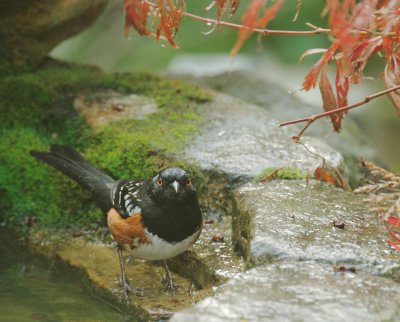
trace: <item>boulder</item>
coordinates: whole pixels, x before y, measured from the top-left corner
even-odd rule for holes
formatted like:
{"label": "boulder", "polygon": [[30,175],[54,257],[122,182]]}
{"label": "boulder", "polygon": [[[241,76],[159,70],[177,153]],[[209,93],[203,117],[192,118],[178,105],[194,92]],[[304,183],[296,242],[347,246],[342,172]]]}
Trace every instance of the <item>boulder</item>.
{"label": "boulder", "polygon": [[260,107],[222,93],[215,93],[212,102],[204,104],[203,110],[204,116],[203,126],[188,145],[183,156],[190,161],[197,162],[205,170],[217,169],[228,176],[234,182],[245,182],[250,180],[266,168],[292,167],[307,171],[322,161],[322,157],[334,167],[345,173],[346,169],[342,155],[329,147],[323,141],[305,136],[304,141],[309,151],[302,145],[292,143],[291,132],[288,128],[278,128],[278,121],[274,119],[269,112]]}
{"label": "boulder", "polygon": [[334,265],[349,265],[357,269],[380,275],[399,270],[400,266],[397,253],[391,249],[383,239],[384,235],[380,223],[375,214],[369,212],[363,200],[363,196],[341,190],[330,185],[313,182],[308,183],[300,180],[277,180],[262,184],[248,184],[241,187],[234,192],[233,226],[233,238],[234,242],[243,255],[250,266],[282,259],[301,260],[313,260]]}
{"label": "boulder", "polygon": [[219,296],[206,298],[194,306],[181,312],[176,313],[169,321],[173,322],[200,321],[214,322],[237,321],[256,321],[260,322],[269,321],[325,321],[329,322],[370,321],[396,321],[400,319],[400,310],[398,304],[400,300],[400,286],[396,282],[364,273],[342,272],[336,272],[332,266],[311,261],[305,262],[280,261],[274,264],[260,266],[250,270],[229,282]]}
{"label": "boulder", "polygon": [[1,43],[0,54],[1,59],[13,65],[19,66],[23,65],[34,66],[44,59],[50,51],[53,48],[63,40],[80,32],[92,24],[103,11],[108,1],[109,0],[76,0],[72,1],[68,0],[30,0],[28,1],[3,1],[0,5],[0,39]]}

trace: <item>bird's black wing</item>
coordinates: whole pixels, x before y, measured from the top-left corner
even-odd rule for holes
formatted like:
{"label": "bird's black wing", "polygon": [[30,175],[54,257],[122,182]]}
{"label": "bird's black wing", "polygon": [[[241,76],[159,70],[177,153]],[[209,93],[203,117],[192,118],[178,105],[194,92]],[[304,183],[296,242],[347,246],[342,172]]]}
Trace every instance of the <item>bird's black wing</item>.
{"label": "bird's black wing", "polygon": [[121,180],[116,183],[111,192],[111,201],[114,207],[119,213],[123,218],[127,218],[132,215],[136,213],[140,213],[144,195],[146,193],[144,185],[146,183],[142,181],[128,180]]}

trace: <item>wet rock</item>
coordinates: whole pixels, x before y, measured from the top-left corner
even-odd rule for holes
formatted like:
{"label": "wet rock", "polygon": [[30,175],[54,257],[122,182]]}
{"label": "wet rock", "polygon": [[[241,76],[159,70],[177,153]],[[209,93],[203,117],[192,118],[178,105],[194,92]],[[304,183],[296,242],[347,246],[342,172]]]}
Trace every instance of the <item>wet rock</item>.
{"label": "wet rock", "polygon": [[126,119],[143,119],[148,115],[157,112],[157,103],[152,99],[145,96],[132,94],[128,95],[124,95],[114,91],[101,91],[103,92],[81,94],[76,97],[73,104],[75,109],[84,117],[89,125],[94,128],[100,127],[108,124],[108,123]]}
{"label": "wet rock", "polygon": [[[340,190],[329,185],[313,182],[308,187],[305,181],[293,180],[278,180],[262,184],[247,184],[234,191],[233,230],[234,242],[250,265],[256,265],[284,258],[300,260],[314,260],[325,263],[353,265],[357,270],[362,270],[377,274],[383,274],[400,269],[398,255],[393,252],[383,239],[384,235],[375,214],[370,213],[362,200],[362,196]],[[335,227],[334,222],[344,223],[339,227]]]}
{"label": "wet rock", "polygon": [[[203,230],[201,236],[197,242],[192,246],[192,250],[184,253],[176,257],[167,260],[169,266],[172,270],[193,281],[196,286],[202,289],[206,289],[210,287],[217,287],[240,273],[244,271],[244,261],[235,253],[232,241],[232,221],[230,216],[225,216],[217,222],[209,223],[204,224]],[[215,243],[212,238],[217,234],[221,234],[223,231],[224,243]]]}
{"label": "wet rock", "polygon": [[[115,246],[108,238],[103,239],[94,231],[80,231],[76,234],[73,230],[69,235],[66,231],[48,231],[31,229],[27,244],[36,254],[40,254],[52,260],[56,259],[66,265],[69,270],[75,270],[84,276],[83,282],[92,290],[103,298],[129,312],[140,321],[169,318],[173,313],[194,304],[206,296],[212,295],[218,292],[223,283],[242,272],[244,265],[242,260],[234,254],[230,230],[231,222],[228,217],[225,221],[205,225],[201,236],[192,249],[174,258],[168,259],[168,265],[173,274],[173,279],[180,287],[172,294],[164,290],[160,281],[165,271],[160,262],[154,262],[137,259],[124,252],[126,274],[131,284],[139,288],[143,288],[143,296],[132,296],[132,303],[131,307],[126,307],[122,290],[119,284],[118,279],[120,272],[118,257]],[[214,235],[217,231],[223,231],[226,243],[213,244],[210,236]],[[103,237],[104,232],[100,232]]]}
{"label": "wet rock", "polygon": [[224,94],[216,94],[212,102],[204,105],[205,120],[203,128],[186,150],[184,155],[187,159],[196,161],[205,169],[217,169],[230,176],[232,180],[244,181],[253,178],[265,168],[296,167],[307,171],[322,160],[314,154],[322,156],[333,166],[344,172],[345,166],[341,154],[335,151],[319,140],[311,138],[304,138],[304,142],[313,154],[307,151],[302,145],[294,144],[291,139],[292,129],[277,127],[278,121],[272,119],[270,114],[265,109],[244,102]]}
{"label": "wet rock", "polygon": [[[296,96],[292,95],[283,87],[275,82],[272,82],[260,77],[251,70],[237,70],[228,74],[224,71],[214,75],[204,75],[194,76],[190,74],[172,74],[177,78],[185,80],[203,87],[213,89],[241,99],[245,101],[267,109],[274,118],[281,121],[304,117],[308,115],[316,114],[321,111],[317,106],[313,106],[300,101]],[[314,132],[314,124],[309,130]]]}
{"label": "wet rock", "polygon": [[57,232],[50,236],[44,231],[32,233],[29,238],[29,247],[37,253],[42,254],[50,259],[55,259],[68,266],[70,270],[74,270],[80,273],[87,288],[104,299],[124,309],[141,321],[145,321],[155,318],[167,318],[175,311],[194,303],[199,294],[188,296],[188,291],[191,287],[191,281],[173,273],[174,281],[182,286],[173,296],[168,292],[164,292],[160,280],[163,275],[163,268],[142,260],[135,259],[126,252],[124,254],[126,274],[131,284],[139,288],[143,288],[143,296],[131,296],[132,304],[128,308],[125,303],[122,290],[119,283],[119,277],[120,271],[118,257],[115,246],[111,243],[92,239],[92,242],[87,236],[76,238],[69,237]]}
{"label": "wet rock", "polygon": [[[205,87],[211,88],[241,99],[245,101],[259,106],[267,110],[272,117],[280,121],[287,121],[321,113],[321,107],[317,106],[313,106],[298,99],[295,95],[291,95],[286,89],[276,84],[276,82],[271,82],[251,71],[236,71],[229,74],[225,73],[211,76],[194,77],[190,75],[176,75],[174,76]],[[381,157],[368,141],[368,137],[351,117],[347,117],[344,121],[342,132],[333,134],[331,124],[323,120],[319,120],[307,129],[307,135],[318,138],[326,143],[332,148],[340,152],[343,156],[349,169],[349,174],[352,185],[359,185],[359,181],[362,176],[359,164],[360,158],[382,162]],[[288,129],[288,136],[290,137],[299,132],[291,125]]]}
{"label": "wet rock", "polygon": [[15,65],[36,65],[48,54],[50,50],[63,40],[78,33],[87,27],[91,25],[102,12],[109,0],[89,0],[79,1],[59,0],[31,1],[22,2],[18,1],[3,1],[0,5],[0,37],[2,44],[0,51],[0,56],[3,60]]}
{"label": "wet rock", "polygon": [[396,283],[387,279],[363,273],[338,273],[329,265],[312,262],[300,262],[282,261],[271,265],[260,266],[250,270],[229,282],[219,296],[206,298],[193,307],[176,314],[171,318],[170,322],[203,321],[213,322],[226,321],[309,321],[396,321],[400,319],[400,310],[398,304],[400,300],[400,286]]}

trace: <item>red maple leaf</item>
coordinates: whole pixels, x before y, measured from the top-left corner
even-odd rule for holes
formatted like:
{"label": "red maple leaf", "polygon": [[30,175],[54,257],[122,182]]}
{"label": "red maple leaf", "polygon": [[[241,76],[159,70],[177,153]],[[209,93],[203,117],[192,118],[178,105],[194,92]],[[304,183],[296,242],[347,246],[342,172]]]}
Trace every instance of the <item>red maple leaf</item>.
{"label": "red maple leaf", "polygon": [[125,22],[125,26],[124,28],[126,37],[128,35],[130,27],[132,27],[141,35],[148,35],[152,33],[147,29],[147,20],[149,15],[150,9],[149,5],[141,0],[124,0],[124,10],[126,11]]}
{"label": "red maple leaf", "polygon": [[278,0],[269,8],[264,10],[263,14],[260,18],[259,16],[261,9],[265,7],[266,0],[253,0],[246,11],[242,17],[242,23],[243,27],[239,30],[236,42],[231,52],[231,56],[235,57],[244,43],[253,33],[252,29],[259,28],[265,28],[269,21],[275,18],[276,14],[283,4],[285,0]]}
{"label": "red maple leaf", "polygon": [[387,242],[394,248],[399,251],[400,251],[400,238],[399,234],[393,231],[389,224],[385,223],[385,227],[389,235],[392,240],[388,240]]}
{"label": "red maple leaf", "polygon": [[175,36],[178,31],[181,19],[183,13],[185,8],[185,4],[184,0],[157,0],[157,8],[154,15],[154,19],[159,21],[156,30],[156,41],[164,32],[164,36],[172,47],[176,48],[177,46],[174,41]]}
{"label": "red maple leaf", "polygon": [[326,170],[322,167],[317,167],[314,172],[314,179],[332,184],[332,185],[337,186],[337,182],[333,175]]}
{"label": "red maple leaf", "polygon": [[[336,109],[338,106],[337,100],[330,82],[327,76],[327,66],[324,66],[321,72],[319,84],[320,91],[322,96],[323,103],[323,107],[324,111],[330,111]],[[339,132],[341,128],[341,112],[336,114],[330,114],[330,118],[335,131]]]}
{"label": "red maple leaf", "polygon": [[[399,63],[396,63],[391,65],[387,64],[385,69],[384,76],[384,77],[386,88],[392,88],[396,86],[400,85],[400,68],[398,64]],[[400,115],[400,90],[396,90],[398,91],[393,91],[387,94],[398,114]]]}
{"label": "red maple leaf", "polygon": [[399,218],[392,215],[388,217],[386,221],[388,224],[396,228],[400,228],[400,220]]}
{"label": "red maple leaf", "polygon": [[338,109],[347,105],[347,99],[349,88],[349,77],[345,74],[344,70],[341,65],[337,60],[336,63],[336,70],[337,70],[335,82],[336,92],[337,95]]}
{"label": "red maple leaf", "polygon": [[308,74],[307,74],[303,83],[303,89],[308,91],[310,89],[315,87],[317,83],[319,75],[323,68],[327,66],[332,59],[333,56],[339,45],[334,43],[331,47],[328,48],[324,54],[313,66]]}
{"label": "red maple leaf", "polygon": [[368,38],[357,45],[353,49],[352,53],[351,58],[353,73],[351,81],[355,84],[359,83],[361,80],[363,71],[367,63],[369,58],[374,54],[378,52],[382,49],[383,42],[383,38],[379,36],[369,39]]}
{"label": "red maple leaf", "polygon": [[230,13],[228,14],[232,15],[235,13],[240,3],[240,0],[216,0],[217,8],[217,16],[218,20],[220,20],[227,9],[230,7]]}

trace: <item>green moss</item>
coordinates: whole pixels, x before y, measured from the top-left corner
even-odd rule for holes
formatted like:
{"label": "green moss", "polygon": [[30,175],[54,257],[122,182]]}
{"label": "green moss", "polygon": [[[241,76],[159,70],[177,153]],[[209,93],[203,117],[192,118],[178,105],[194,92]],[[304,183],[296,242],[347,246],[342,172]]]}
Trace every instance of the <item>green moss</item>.
{"label": "green moss", "polygon": [[[117,178],[144,178],[154,173],[166,160],[163,156],[179,150],[195,132],[201,121],[199,103],[209,100],[208,94],[194,86],[148,74],[131,75],[127,74],[108,75],[92,68],[68,66],[64,68],[49,68],[30,73],[14,74],[0,78],[0,176],[1,195],[12,206],[0,207],[0,216],[12,222],[21,222],[25,215],[35,215],[39,222],[46,225],[64,225],[87,224],[101,219],[102,215],[91,200],[90,195],[71,180],[29,155],[30,149],[47,150],[50,143],[69,144],[75,147],[97,166],[104,169]],[[155,98],[159,111],[142,120],[125,120],[94,130],[90,128],[72,107],[72,101],[76,93],[95,91],[103,89],[111,89],[124,93],[132,93],[144,95]]]}
{"label": "green moss", "polygon": [[270,180],[277,179],[286,179],[290,180],[303,179],[306,177],[306,173],[302,170],[301,170],[297,168],[285,167],[283,168],[267,168],[260,172],[253,180],[253,182],[259,182],[264,180],[267,178],[272,179]]}
{"label": "green moss", "polygon": [[51,168],[38,163],[29,153],[30,149],[46,150],[49,142],[48,138],[40,135],[33,128],[16,128],[12,129],[2,129],[0,133],[2,140],[0,146],[0,186],[5,187],[7,197],[12,207],[6,211],[7,219],[14,222],[21,222],[25,216],[35,216],[44,224],[56,224],[64,225],[68,223],[86,223],[99,218],[100,214],[90,201],[90,194],[82,189],[77,189],[77,184]]}
{"label": "green moss", "polygon": [[88,140],[89,144],[85,154],[90,160],[107,169],[114,177],[123,178],[143,178],[152,174],[160,167],[160,155],[168,154],[179,151],[195,132],[201,121],[198,103],[208,101],[209,95],[193,86],[171,80],[163,79],[153,75],[146,74],[128,75],[117,76],[119,90],[129,93],[133,92],[155,98],[160,112],[149,115],[145,120],[132,120],[120,121],[117,126],[113,123],[94,131],[92,137]]}
{"label": "green moss", "polygon": [[33,127],[45,132],[56,132],[67,129],[65,122],[77,114],[72,107],[73,91],[86,86],[94,86],[98,81],[99,73],[93,70],[82,71],[78,69],[47,69],[31,73],[21,73],[0,78],[0,123],[2,127],[26,126]]}

